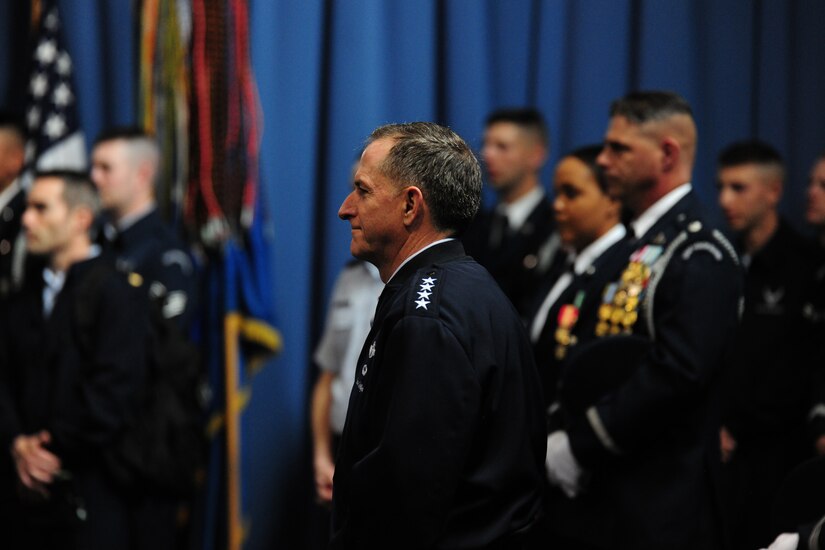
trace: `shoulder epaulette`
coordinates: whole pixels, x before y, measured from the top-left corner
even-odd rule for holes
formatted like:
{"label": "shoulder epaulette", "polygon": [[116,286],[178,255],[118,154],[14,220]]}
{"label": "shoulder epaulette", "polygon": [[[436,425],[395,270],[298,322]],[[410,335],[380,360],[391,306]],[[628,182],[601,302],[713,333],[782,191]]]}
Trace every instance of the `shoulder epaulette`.
{"label": "shoulder epaulette", "polygon": [[648,290],[645,297],[645,319],[651,338],[655,338],[655,328],[653,316],[656,292],[659,283],[673,257],[678,254],[684,262],[696,254],[709,254],[718,262],[724,261],[726,255],[736,266],[740,264],[739,258],[734,248],[719,230],[707,226],[700,220],[685,217],[678,220],[682,225],[683,229],[668,245],[663,254],[658,258],[652,273]]}
{"label": "shoulder epaulette", "polygon": [[440,301],[441,289],[444,284],[445,271],[431,266],[417,271],[411,280],[410,285],[410,291],[407,298],[408,302],[406,308],[407,313],[420,316],[437,316]]}

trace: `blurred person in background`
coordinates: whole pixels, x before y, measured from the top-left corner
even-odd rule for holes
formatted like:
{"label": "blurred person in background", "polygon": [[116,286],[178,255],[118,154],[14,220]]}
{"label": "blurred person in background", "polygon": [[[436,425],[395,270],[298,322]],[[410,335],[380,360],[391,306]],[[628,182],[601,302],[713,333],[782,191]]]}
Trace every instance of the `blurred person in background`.
{"label": "blurred person in background", "polygon": [[[548,430],[548,449],[552,448],[564,423],[558,388],[565,385],[565,357],[576,346],[579,336],[594,331],[603,288],[626,261],[626,230],[621,221],[621,203],[608,194],[606,179],[596,160],[602,148],[600,144],[574,150],[559,161],[554,174],[554,209],[558,234],[569,253],[566,270],[557,277],[549,277],[539,297],[538,307],[529,324],[536,362],[543,384]],[[596,530],[592,529],[594,518],[599,519],[599,509],[608,505],[604,502],[595,502],[585,494],[571,499],[557,486],[546,483],[546,509],[540,548],[586,548]]]}
{"label": "blurred person in background", "polygon": [[553,211],[540,180],[540,172],[549,154],[549,133],[543,116],[535,108],[501,109],[492,113],[487,118],[481,155],[489,183],[497,195],[498,203],[492,210],[479,213],[462,238],[467,253],[488,270],[514,304],[521,315],[525,317],[537,287],[562,254],[558,254],[560,242],[554,231]]}
{"label": "blurred person in background", "polygon": [[734,243],[745,267],[744,310],[727,365],[722,390],[721,426],[719,437],[726,513],[732,548],[749,549],[766,546],[774,537],[770,523],[770,506],[782,480],[794,467],[812,454],[806,419],[810,401],[810,383],[815,337],[813,325],[804,313],[811,302],[817,251],[778,214],[778,207],[784,186],[785,165],[777,150],[763,141],[749,140],[731,144],[719,153],[717,175],[718,199],[722,211],[736,237]]}
{"label": "blurred person in background", "polygon": [[113,260],[102,255],[90,236],[99,206],[97,192],[84,173],[44,172],[35,177],[22,221],[29,253],[45,256],[47,266],[39,277],[13,296],[0,314],[0,445],[10,451],[14,462],[17,505],[13,510],[12,549],[73,549],[130,548],[133,533],[129,522],[128,497],[108,476],[104,456],[137,413],[146,371],[145,348],[148,317],[145,298],[115,269]]}
{"label": "blurred person in background", "polygon": [[14,115],[0,112],[0,301],[20,286],[22,279],[23,258],[25,251],[25,244],[20,236],[21,220],[25,205],[25,192],[19,178],[25,162],[26,131],[24,125]]}

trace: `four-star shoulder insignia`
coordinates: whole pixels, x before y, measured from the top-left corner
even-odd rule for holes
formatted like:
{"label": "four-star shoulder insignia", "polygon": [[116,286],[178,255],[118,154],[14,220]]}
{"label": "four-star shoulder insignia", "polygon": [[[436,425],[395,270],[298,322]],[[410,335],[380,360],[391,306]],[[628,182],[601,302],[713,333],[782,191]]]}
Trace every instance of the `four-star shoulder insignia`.
{"label": "four-star shoulder insignia", "polygon": [[416,305],[416,309],[421,309],[428,310],[427,306],[431,303],[429,298],[432,293],[431,291],[435,286],[437,279],[431,277],[421,278],[420,288],[418,292],[418,299],[413,301]]}

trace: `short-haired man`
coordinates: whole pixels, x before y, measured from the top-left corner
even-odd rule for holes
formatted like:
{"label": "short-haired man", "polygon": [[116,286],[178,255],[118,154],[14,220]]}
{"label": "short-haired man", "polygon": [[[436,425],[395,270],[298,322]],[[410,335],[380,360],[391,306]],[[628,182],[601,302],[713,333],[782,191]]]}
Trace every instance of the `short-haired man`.
{"label": "short-haired man", "polygon": [[20,222],[25,206],[25,194],[18,177],[23,169],[25,158],[26,130],[22,123],[10,114],[0,113],[0,300],[22,283],[22,268],[25,247],[17,240],[20,233]]}
{"label": "short-haired man", "polygon": [[152,298],[162,301],[164,317],[176,320],[183,330],[188,331],[192,316],[196,279],[189,253],[163,220],[156,207],[155,188],[160,166],[160,150],[153,137],[139,128],[115,128],[104,132],[97,138],[93,147],[91,176],[100,193],[102,205],[109,217],[104,228],[104,244],[107,249],[111,248],[117,257],[120,270],[138,273],[144,280]]}
{"label": "short-haired man", "polygon": [[817,254],[813,247],[779,215],[777,210],[784,184],[785,170],[781,155],[769,144],[756,140],[731,143],[718,157],[717,182],[721,209],[736,237],[736,243],[746,270],[744,312],[727,368],[728,372],[722,391],[722,427],[720,431],[720,445],[727,496],[727,510],[733,548],[758,548],[767,546],[777,534],[771,531],[770,508],[781,482],[791,469],[813,453],[811,445],[806,443],[805,418],[808,410],[812,353],[811,344],[817,340],[805,312],[810,303]]}
{"label": "short-haired man", "polygon": [[[21,220],[25,206],[25,194],[18,177],[24,165],[25,135],[25,126],[11,113],[0,112],[0,310],[4,307],[3,303],[7,296],[22,283],[22,271],[25,247],[20,234]],[[7,531],[9,518],[8,507],[14,505],[10,498],[13,492],[8,484],[11,470],[10,456],[0,456],[0,530]]]}
{"label": "short-haired man", "polygon": [[[592,517],[593,530],[570,534],[587,548],[713,548],[718,534],[708,466],[715,449],[708,448],[715,379],[737,324],[741,289],[741,273],[733,247],[701,217],[690,182],[696,143],[696,129],[688,102],[672,92],[635,92],[615,101],[598,164],[603,168],[610,192],[633,215],[629,226],[635,238],[624,267],[602,291],[594,332],[579,337],[579,344],[567,363],[566,383],[560,394],[566,420],[564,429],[548,439],[548,475]],[[571,386],[573,374],[579,387]]]}
{"label": "short-haired man", "polygon": [[[180,240],[163,220],[156,206],[155,193],[161,158],[157,141],[140,128],[114,128],[100,134],[93,145],[91,177],[99,192],[103,208],[108,217],[103,228],[103,244],[105,249],[115,255],[120,270],[139,274],[152,302],[159,305],[163,317],[173,321],[180,331],[174,338],[189,339],[194,308],[196,277],[189,253]],[[133,510],[134,524],[152,527],[138,530],[132,547],[144,550],[160,550],[174,548],[180,527],[177,519],[180,502],[176,495],[147,495],[135,499]]]}
{"label": "short-haired man", "polygon": [[540,180],[540,171],[547,159],[549,147],[549,134],[543,116],[537,110],[529,108],[499,110],[490,114],[487,119],[481,155],[489,183],[497,195],[498,203],[493,210],[480,213],[468,229],[462,240],[468,253],[490,272],[522,315],[526,317],[535,293],[552,266],[560,246],[555,230],[553,211]]}
{"label": "short-haired man", "polygon": [[349,549],[518,548],[540,512],[544,437],[544,421],[541,391],[527,336],[513,307],[486,271],[465,254],[458,237],[478,210],[481,186],[480,168],[469,146],[451,130],[434,124],[420,122],[379,127],[371,135],[354,177],[354,189],[340,207],[339,216],[351,224],[353,256],[374,263],[386,284],[377,307],[373,325],[360,354],[334,478],[332,547]]}
{"label": "short-haired man", "polygon": [[99,205],[96,191],[85,175],[68,172],[46,172],[35,177],[22,221],[29,253],[46,256],[47,266],[38,282],[29,284],[12,297],[0,317],[0,448],[10,450],[15,464],[19,497],[11,548],[128,548],[129,538],[125,523],[126,496],[106,477],[103,454],[136,413],[146,370],[144,352],[148,320],[144,297],[126,282],[126,277],[115,270],[113,262],[101,256],[89,237]]}
{"label": "short-haired man", "polygon": [[[810,172],[807,193],[807,204],[805,216],[806,221],[814,227],[816,242],[820,250],[825,250],[825,150],[815,160]],[[820,455],[825,455],[825,368],[821,368],[825,362],[820,360],[820,367],[814,374],[813,384],[814,388],[814,403],[809,413],[816,451]],[[825,294],[820,289],[820,298],[812,309],[813,316],[821,323],[825,320],[825,307],[822,303]],[[815,278],[821,289],[825,284],[825,269],[819,268]],[[819,351],[820,357],[825,356],[825,344]]]}
{"label": "short-haired man", "polygon": [[806,221],[813,226],[816,232],[816,237],[820,247],[825,248],[825,150],[815,160],[810,172],[807,193],[807,202],[805,216]]}

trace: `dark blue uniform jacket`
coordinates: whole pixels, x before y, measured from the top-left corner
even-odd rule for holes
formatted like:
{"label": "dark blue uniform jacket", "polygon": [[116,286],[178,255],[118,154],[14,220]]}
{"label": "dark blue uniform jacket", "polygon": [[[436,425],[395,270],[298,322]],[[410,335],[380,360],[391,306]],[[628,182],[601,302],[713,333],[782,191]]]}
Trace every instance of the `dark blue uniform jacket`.
{"label": "dark blue uniform jacket", "polygon": [[426,250],[407,263],[386,286],[380,298],[374,324],[361,352],[335,472],[332,547],[353,549],[392,548],[505,548],[534,522],[540,511],[545,443],[542,397],[528,339],[515,311],[487,272],[465,254],[459,241],[449,241]]}
{"label": "dark blue uniform jacket", "polygon": [[[598,337],[591,331],[579,335],[579,346],[565,366],[566,370],[586,369],[588,375],[577,380],[597,380],[619,368],[627,375],[585,407],[566,407],[564,421],[574,455],[590,476],[580,497],[598,503],[603,514],[592,517],[592,533],[600,534],[598,545],[613,548],[655,549],[712,548],[720,540],[709,463],[718,451],[712,436],[718,421],[717,389],[720,370],[737,325],[742,291],[742,274],[734,248],[702,216],[692,191],[678,202],[629,248],[632,254],[645,248],[660,250],[638,310],[638,319],[630,325],[629,333]],[[574,393],[563,385],[574,373],[564,371],[559,389],[562,396]],[[613,276],[620,283],[625,266]]]}

